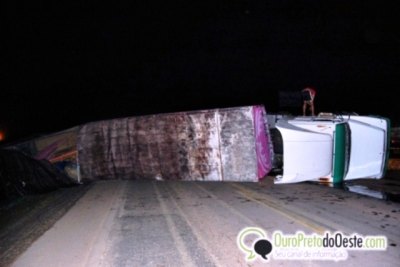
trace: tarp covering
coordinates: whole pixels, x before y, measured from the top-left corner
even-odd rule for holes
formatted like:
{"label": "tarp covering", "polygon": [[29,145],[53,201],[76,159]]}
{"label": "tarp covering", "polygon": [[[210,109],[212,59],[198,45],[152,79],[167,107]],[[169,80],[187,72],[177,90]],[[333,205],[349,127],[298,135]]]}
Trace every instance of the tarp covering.
{"label": "tarp covering", "polygon": [[256,143],[257,163],[258,169],[258,177],[261,178],[268,174],[271,170],[273,166],[273,146],[271,140],[271,135],[268,128],[268,124],[265,109],[263,106],[254,106],[253,109],[254,125],[255,129]]}
{"label": "tarp covering", "polygon": [[46,160],[50,162],[71,178],[79,181],[79,177],[77,159],[77,135],[79,127],[75,127],[73,128],[25,141],[9,147],[12,149],[18,150],[29,156],[38,160]]}
{"label": "tarp covering", "polygon": [[1,149],[0,152],[0,200],[9,200],[27,194],[47,192],[61,187],[70,186],[76,184],[76,181],[59,171],[53,164],[46,160],[37,160],[17,150]]}
{"label": "tarp covering", "polygon": [[79,131],[77,143],[78,149],[78,159],[81,169],[81,176],[85,179],[146,179],[169,180],[257,181],[271,170],[271,152],[266,121],[265,110],[263,106],[249,106],[230,108],[173,113],[115,119],[89,123],[82,126]]}

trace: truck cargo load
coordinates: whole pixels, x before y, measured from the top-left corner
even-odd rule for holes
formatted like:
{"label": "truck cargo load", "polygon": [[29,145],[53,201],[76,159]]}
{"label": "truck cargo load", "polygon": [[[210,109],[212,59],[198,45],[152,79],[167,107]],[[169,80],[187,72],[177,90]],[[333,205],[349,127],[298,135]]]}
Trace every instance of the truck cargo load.
{"label": "truck cargo load", "polygon": [[131,117],[93,122],[83,125],[80,129],[78,135],[78,158],[82,179],[139,179],[172,180],[236,181],[259,181],[271,170],[272,152],[264,106],[247,106],[227,108],[171,113]]}

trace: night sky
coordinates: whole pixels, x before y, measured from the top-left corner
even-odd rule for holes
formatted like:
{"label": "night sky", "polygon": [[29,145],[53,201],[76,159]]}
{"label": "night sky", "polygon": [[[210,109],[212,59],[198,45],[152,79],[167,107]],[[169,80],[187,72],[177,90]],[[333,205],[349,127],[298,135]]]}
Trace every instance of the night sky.
{"label": "night sky", "polygon": [[301,105],[287,106],[279,96],[286,91],[295,94],[308,85],[317,89],[316,112],[355,112],[368,115],[373,114],[389,117],[394,125],[400,123],[400,117],[397,96],[400,86],[400,36],[398,18],[400,13],[395,1],[309,0],[190,1],[176,0],[164,1],[147,0],[122,2],[80,1],[31,1],[24,3],[9,0],[1,4],[2,27],[0,93],[0,128],[6,135],[6,142],[62,130],[91,121],[147,114],[258,104],[264,104],[268,112],[289,112],[300,116]]}

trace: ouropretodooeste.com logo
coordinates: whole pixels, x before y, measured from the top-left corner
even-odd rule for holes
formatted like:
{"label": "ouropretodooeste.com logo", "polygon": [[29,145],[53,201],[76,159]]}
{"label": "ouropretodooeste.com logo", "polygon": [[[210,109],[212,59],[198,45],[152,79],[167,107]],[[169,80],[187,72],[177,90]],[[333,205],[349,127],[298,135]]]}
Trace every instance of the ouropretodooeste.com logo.
{"label": "ouropretodooeste.com logo", "polygon": [[386,236],[376,235],[362,235],[357,233],[347,234],[339,231],[333,232],[326,231],[323,235],[315,233],[306,234],[302,231],[297,231],[293,234],[285,234],[278,230],[270,233],[270,239],[267,238],[267,234],[262,228],[256,227],[246,227],[240,231],[237,237],[237,244],[239,248],[245,255],[245,261],[253,261],[258,258],[263,261],[269,261],[271,258],[275,260],[321,260],[342,261],[348,259],[348,251],[357,251],[361,250],[372,251],[385,251],[387,247],[387,240]]}
{"label": "ouropretodooeste.com logo", "polygon": [[[247,261],[254,261],[258,256],[265,261],[269,260],[267,256],[271,253],[272,249],[272,243],[267,239],[267,235],[263,229],[256,227],[248,227],[239,232],[237,239],[237,243],[239,248],[247,255],[246,258]],[[247,239],[251,234],[253,237],[256,236],[256,238],[251,245],[247,244],[250,242],[245,243]]]}

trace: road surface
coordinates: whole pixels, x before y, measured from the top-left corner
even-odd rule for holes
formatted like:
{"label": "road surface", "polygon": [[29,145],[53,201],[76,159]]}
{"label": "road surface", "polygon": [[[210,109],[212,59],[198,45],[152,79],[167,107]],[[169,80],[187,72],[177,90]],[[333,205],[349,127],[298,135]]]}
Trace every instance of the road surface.
{"label": "road surface", "polygon": [[[52,266],[232,266],[399,266],[400,258],[400,203],[361,195],[340,189],[307,183],[274,185],[270,177],[259,183],[146,181],[118,180],[95,182],[85,189],[73,188],[68,191],[75,199],[62,198],[72,206],[62,217],[51,223],[45,231],[27,246],[22,246],[22,251],[9,262],[2,262],[17,267],[38,266],[43,267]],[[332,233],[339,231],[344,235],[373,236],[385,236],[387,248],[381,251],[347,250],[345,257],[337,261],[330,259],[294,260],[290,254],[283,255],[284,259],[280,259],[275,255],[279,249],[271,235],[278,230],[285,235],[293,235],[299,231],[307,236],[324,234],[326,230]],[[272,244],[273,251],[268,254],[266,263],[258,254],[253,261],[246,261],[247,254],[237,245],[237,238],[241,230],[246,227],[257,227],[264,230],[267,235],[266,239]],[[252,248],[254,242],[257,237],[253,234],[243,239],[245,248]],[[32,218],[25,228],[29,228],[36,220]],[[296,249],[297,253],[306,253],[306,249]],[[76,190],[80,190],[81,196],[76,201],[77,195]]]}

